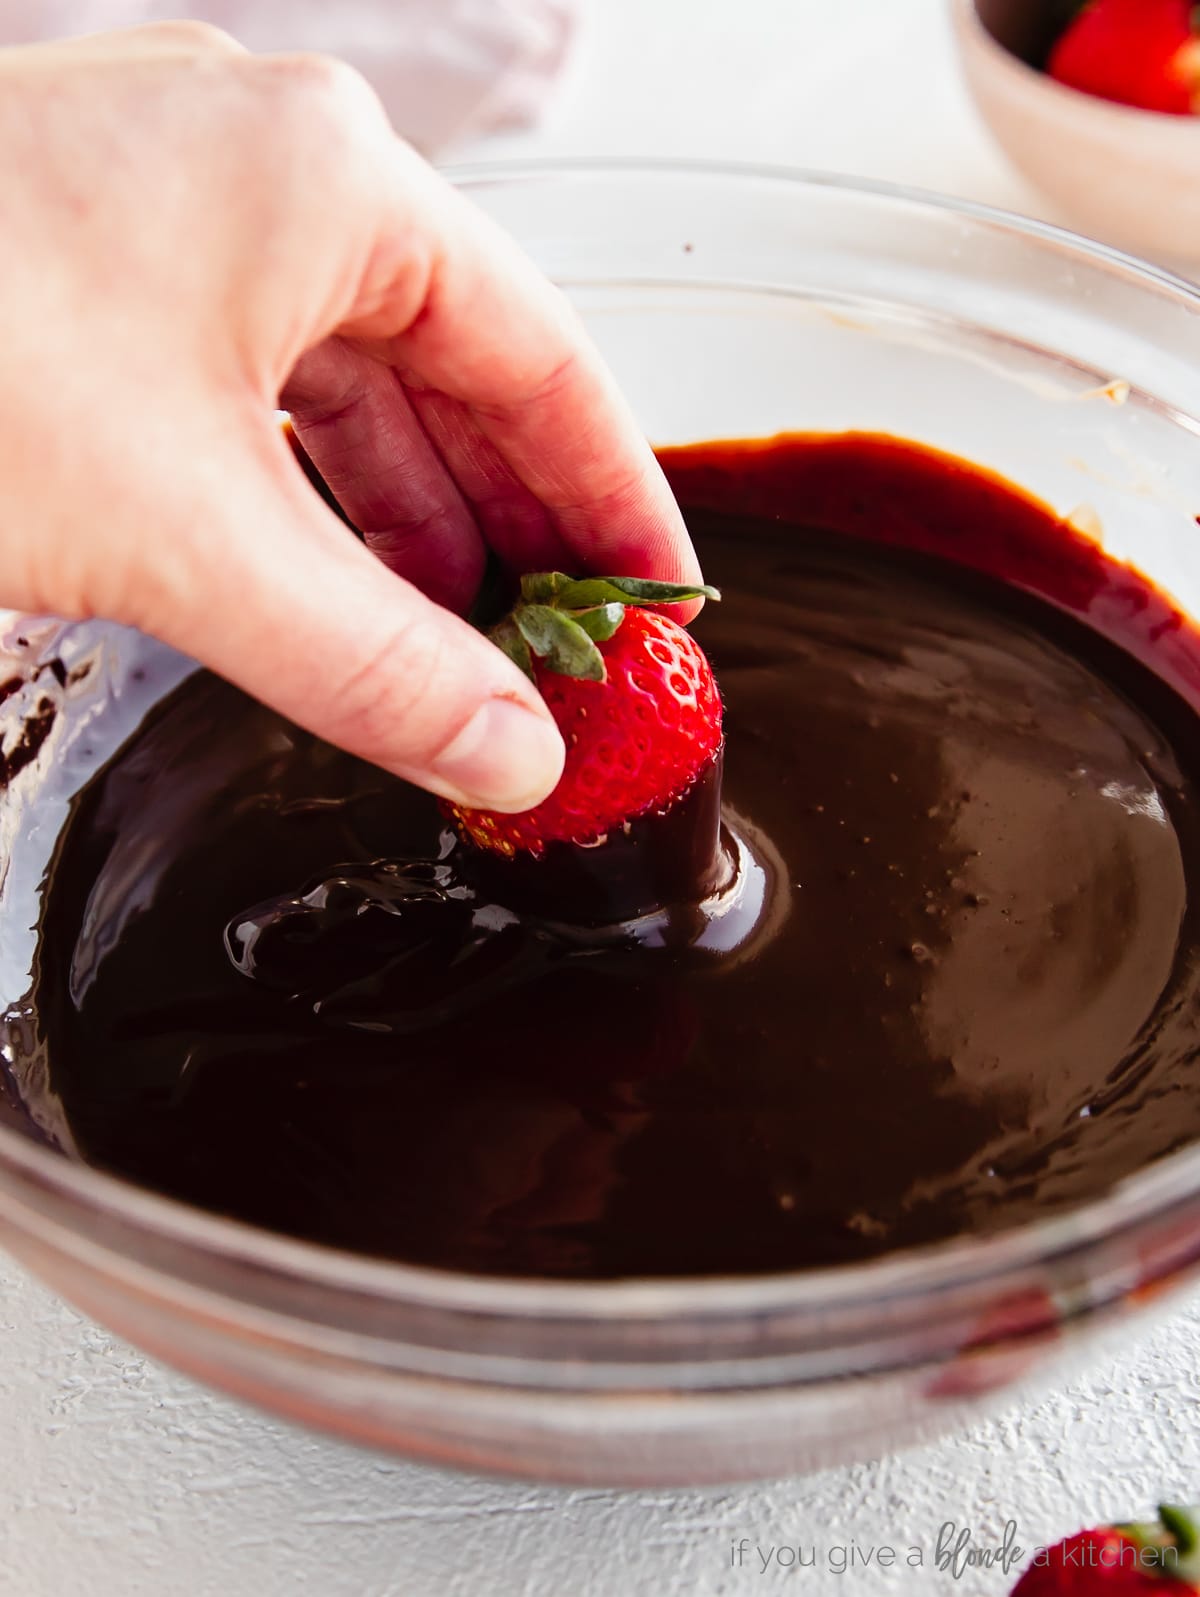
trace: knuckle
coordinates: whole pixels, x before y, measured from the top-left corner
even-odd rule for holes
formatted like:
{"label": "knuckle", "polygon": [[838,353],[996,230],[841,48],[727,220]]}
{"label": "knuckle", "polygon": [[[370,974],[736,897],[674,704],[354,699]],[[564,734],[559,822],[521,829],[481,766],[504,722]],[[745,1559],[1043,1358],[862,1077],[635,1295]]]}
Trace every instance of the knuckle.
{"label": "knuckle", "polygon": [[552,408],[567,394],[579,374],[579,356],[574,350],[560,359],[548,370],[538,370],[523,379],[519,378],[501,395],[496,398],[475,403],[472,409],[487,420],[508,422],[514,409]]}
{"label": "knuckle", "polygon": [[194,51],[198,53],[244,54],[244,47],[230,34],[215,24],[195,19],[176,19],[157,23],[143,30],[144,36],[152,36],[161,44]]}
{"label": "knuckle", "polygon": [[314,134],[323,142],[334,137],[348,139],[367,123],[377,124],[383,115],[379,101],[364,76],[339,58],[316,53],[299,53],[260,58],[256,65],[279,114],[292,126]]}
{"label": "knuckle", "polygon": [[345,740],[364,747],[403,744],[411,758],[428,759],[459,730],[447,725],[445,689],[451,675],[444,632],[434,619],[417,616],[371,645],[351,666],[335,691],[339,727]]}

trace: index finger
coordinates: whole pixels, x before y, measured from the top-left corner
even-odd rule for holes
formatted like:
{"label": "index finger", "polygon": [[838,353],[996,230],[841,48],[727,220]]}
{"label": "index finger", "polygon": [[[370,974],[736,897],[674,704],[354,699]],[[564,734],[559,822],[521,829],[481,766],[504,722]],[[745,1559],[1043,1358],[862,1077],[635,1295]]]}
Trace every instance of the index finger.
{"label": "index finger", "polygon": [[677,504],[635,418],[573,309],[508,235],[428,168],[426,202],[417,211],[416,225],[425,230],[429,272],[418,312],[401,329],[389,324],[387,296],[351,313],[343,330],[368,343],[399,373],[418,413],[490,542],[515,566],[568,565],[695,584],[701,572]]}

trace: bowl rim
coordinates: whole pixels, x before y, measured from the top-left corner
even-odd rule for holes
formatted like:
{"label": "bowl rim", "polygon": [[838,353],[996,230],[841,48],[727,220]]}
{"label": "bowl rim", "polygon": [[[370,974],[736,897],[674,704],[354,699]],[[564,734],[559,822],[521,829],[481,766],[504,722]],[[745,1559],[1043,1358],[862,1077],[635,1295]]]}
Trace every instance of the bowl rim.
{"label": "bowl rim", "polygon": [[[388,1260],[302,1240],[203,1210],[71,1159],[8,1126],[0,1125],[0,1224],[14,1199],[18,1210],[45,1219],[44,1198],[167,1242],[326,1288],[404,1305],[510,1320],[526,1316],[606,1322],[719,1317],[724,1314],[854,1311],[982,1285],[1027,1285],[1030,1271],[1058,1264],[1184,1218],[1198,1233],[1194,1251],[1200,1253],[1200,1140],[1135,1172],[1090,1203],[979,1238],[967,1236],[900,1250],[861,1262],[802,1270],[688,1277],[638,1277],[585,1281],[471,1274]],[[465,163],[443,168],[452,181],[466,189],[513,182],[641,177],[654,180],[705,179],[740,185],[750,180],[799,188],[825,188],[961,216],[1045,246],[1075,252],[1200,316],[1200,285],[1109,245],[1098,243],[1061,227],[977,202],[902,185],[786,166],[714,161],[600,157]],[[116,1245],[79,1227],[73,1232],[104,1248]]]}
{"label": "bowl rim", "polygon": [[[1200,283],[1127,249],[1091,237],[1069,227],[984,202],[912,185],[783,163],[762,163],[681,157],[595,156],[451,162],[438,165],[439,172],[455,185],[467,189],[495,184],[556,178],[648,176],[776,183],[783,187],[826,189],[862,194],[954,215],[1082,254],[1092,261],[1121,271],[1147,287],[1189,300],[1200,313]],[[997,44],[1003,56],[1017,59]],[[971,0],[951,0],[955,4],[971,4]]]}
{"label": "bowl rim", "polygon": [[978,0],[948,0],[960,42],[965,46],[968,40],[988,54],[992,59],[1032,88],[1065,106],[1072,104],[1077,112],[1116,121],[1137,122],[1164,129],[1174,127],[1180,139],[1200,142],[1200,116],[1188,117],[1111,100],[1059,81],[1026,60],[999,40],[980,16]]}

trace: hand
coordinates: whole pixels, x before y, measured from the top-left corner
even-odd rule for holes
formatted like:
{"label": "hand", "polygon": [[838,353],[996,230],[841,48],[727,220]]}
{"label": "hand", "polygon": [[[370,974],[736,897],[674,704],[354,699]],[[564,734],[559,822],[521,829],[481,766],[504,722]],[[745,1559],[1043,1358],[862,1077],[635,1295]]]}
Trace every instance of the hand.
{"label": "hand", "polygon": [[[651,453],[566,303],[507,238],[397,139],[363,79],[324,57],[250,57],[223,34],[197,24],[175,23],[0,54],[0,604],[76,618],[97,615],[138,626],[193,656],[314,732],[460,803],[502,810],[526,809],[549,793],[562,769],[562,743],[540,696],[504,655],[463,621],[491,546],[513,569],[593,569],[695,582],[700,575],[680,517]],[[286,404],[306,449],[366,541],[358,542],[306,484],[272,413]]]}

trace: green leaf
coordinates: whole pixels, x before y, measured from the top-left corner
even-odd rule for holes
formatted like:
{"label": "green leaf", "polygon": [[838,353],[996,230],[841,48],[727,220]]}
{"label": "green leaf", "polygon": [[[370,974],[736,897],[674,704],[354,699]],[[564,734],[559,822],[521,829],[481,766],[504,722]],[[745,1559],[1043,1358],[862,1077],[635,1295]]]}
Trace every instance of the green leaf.
{"label": "green leaf", "polygon": [[1196,1524],[1189,1510],[1170,1504],[1161,1504],[1159,1508],[1159,1518],[1173,1538],[1180,1555],[1186,1558],[1196,1551],[1199,1537]]}
{"label": "green leaf", "polygon": [[512,616],[507,616],[494,627],[488,635],[493,642],[532,680],[533,674],[532,660],[529,645],[519,630]]}
{"label": "green leaf", "polygon": [[514,612],[514,622],[530,648],[550,669],[567,676],[601,682],[607,677],[604,662],[595,644],[579,624],[559,610],[543,604],[521,604]]}
{"label": "green leaf", "polygon": [[617,603],[608,603],[591,609],[573,612],[572,618],[596,644],[611,639],[622,623],[625,615],[625,605]]}
{"label": "green leaf", "polygon": [[1146,1572],[1171,1577],[1164,1584],[1172,1589],[1195,1590],[1200,1579],[1200,1534],[1196,1509],[1161,1503],[1157,1521],[1118,1525],[1114,1528],[1139,1549],[1139,1565]]}
{"label": "green leaf", "polygon": [[691,586],[625,577],[601,577],[569,581],[556,592],[555,602],[564,609],[584,609],[611,602],[624,602],[643,605],[679,603],[702,597],[719,600],[721,595],[716,588],[706,585]]}
{"label": "green leaf", "polygon": [[553,602],[556,596],[565,588],[571,585],[573,579],[560,572],[526,574],[521,577],[520,588],[522,599],[528,603],[535,604]]}

